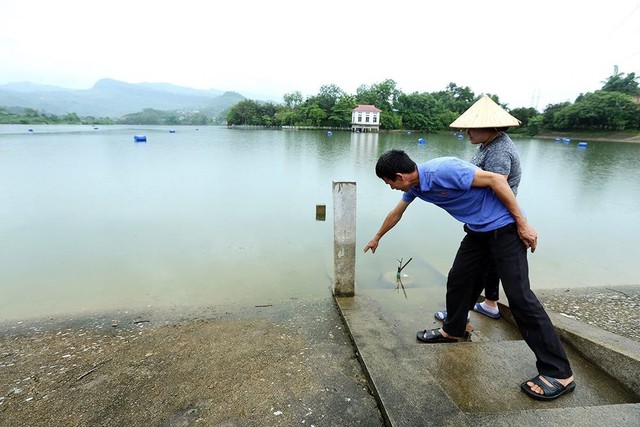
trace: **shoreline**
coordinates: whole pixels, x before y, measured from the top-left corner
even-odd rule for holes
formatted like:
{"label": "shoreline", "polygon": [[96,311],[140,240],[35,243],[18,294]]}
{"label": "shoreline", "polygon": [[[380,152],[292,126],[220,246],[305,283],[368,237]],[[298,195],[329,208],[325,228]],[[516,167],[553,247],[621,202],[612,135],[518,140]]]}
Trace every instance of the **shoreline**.
{"label": "shoreline", "polygon": [[[198,306],[191,306],[129,307],[120,309],[98,310],[91,312],[73,312],[23,318],[0,320],[0,339],[56,330],[69,329],[92,328],[108,330],[130,331],[142,326],[153,326],[181,325],[193,322],[203,322],[216,321],[230,317],[239,318],[251,317],[257,313],[278,306],[295,304],[297,299],[261,305],[243,304],[229,304]],[[640,284],[564,288],[542,288],[533,290],[546,309],[567,317],[590,324],[640,342],[640,331],[636,327],[640,322]],[[615,329],[622,324],[622,330]]]}
{"label": "shoreline", "polygon": [[87,318],[58,316],[52,319],[3,323],[0,338],[0,424],[40,426],[121,425],[136,427],[159,425],[290,425],[305,423],[309,425],[356,425],[358,420],[369,419],[372,426],[384,426],[381,415],[354,354],[352,345],[331,297],[314,299],[292,299],[263,306],[177,307],[166,309],[112,311],[93,315]]}
{"label": "shoreline", "polygon": [[[10,425],[126,425],[134,427],[152,425],[191,425],[200,421],[205,425],[353,425],[367,418],[370,426],[384,426],[383,419],[333,297],[329,295],[320,298],[273,301],[266,305],[183,306],[110,311],[99,313],[1,322],[0,327],[0,417]],[[640,343],[640,285],[545,289],[534,291],[548,311]],[[396,331],[398,335],[414,331]]]}
{"label": "shoreline", "polygon": [[[567,137],[574,141],[580,140],[581,141],[600,141],[617,142],[636,143],[640,143],[640,133],[630,136],[626,135],[622,135],[619,133],[603,134],[603,136],[599,135],[585,134],[566,132],[568,133],[554,132],[545,132],[536,135],[530,138],[551,139],[555,140],[557,138]],[[520,135],[518,134],[514,134],[514,138]]]}

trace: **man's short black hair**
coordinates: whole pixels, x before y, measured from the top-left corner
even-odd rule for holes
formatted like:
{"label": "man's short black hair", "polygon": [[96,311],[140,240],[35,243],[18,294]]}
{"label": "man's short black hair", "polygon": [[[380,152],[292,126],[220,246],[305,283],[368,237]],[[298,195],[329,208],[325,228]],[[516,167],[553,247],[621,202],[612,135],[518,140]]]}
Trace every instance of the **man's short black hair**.
{"label": "man's short black hair", "polygon": [[376,175],[381,179],[386,178],[394,182],[397,178],[396,173],[411,173],[416,169],[417,165],[403,150],[397,149],[392,149],[381,155],[376,165]]}

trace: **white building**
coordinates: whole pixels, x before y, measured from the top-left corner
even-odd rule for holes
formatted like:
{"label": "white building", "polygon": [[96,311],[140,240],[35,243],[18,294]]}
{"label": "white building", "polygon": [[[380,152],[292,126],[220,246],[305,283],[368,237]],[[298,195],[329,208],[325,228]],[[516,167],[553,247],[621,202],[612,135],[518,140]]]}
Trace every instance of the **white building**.
{"label": "white building", "polygon": [[359,105],[352,110],[351,129],[352,132],[378,132],[380,124],[380,115],[381,111],[373,105]]}

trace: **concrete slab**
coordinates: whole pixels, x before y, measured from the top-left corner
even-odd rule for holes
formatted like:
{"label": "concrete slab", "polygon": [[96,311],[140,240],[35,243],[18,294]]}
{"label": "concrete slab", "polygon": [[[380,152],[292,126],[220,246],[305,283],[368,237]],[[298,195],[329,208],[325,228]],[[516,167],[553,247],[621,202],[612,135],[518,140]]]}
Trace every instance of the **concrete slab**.
{"label": "concrete slab", "polygon": [[393,327],[387,323],[379,308],[370,298],[336,298],[339,309],[345,321],[349,333],[356,347],[358,356],[383,415],[389,425],[448,425],[452,422],[459,424],[465,424],[465,415],[451,400],[428,370],[422,368],[419,355],[423,350],[417,346],[407,346],[402,337]]}
{"label": "concrete slab", "polygon": [[640,420],[640,404],[628,404],[626,405],[616,405],[552,409],[539,409],[530,411],[514,412],[506,412],[475,415],[469,419],[469,425],[476,427],[550,426],[595,427],[607,426],[626,427],[638,427]]}
{"label": "concrete slab", "polygon": [[472,312],[471,324],[475,327],[470,343],[425,345],[415,341],[415,332],[426,327],[435,327],[440,323],[428,318],[439,308],[433,297],[439,290],[419,289],[412,292],[431,293],[431,298],[425,298],[427,309],[417,298],[411,301],[391,295],[380,299],[382,290],[363,292],[351,298],[335,298],[385,418],[389,425],[512,425],[555,424],[554,419],[576,425],[576,416],[588,409],[590,419],[586,421],[607,420],[607,425],[636,425],[640,424],[639,397],[605,371],[592,363],[571,347],[566,348],[576,376],[577,387],[574,393],[552,402],[540,402],[529,398],[520,391],[519,383],[537,374],[534,355],[520,338],[517,329],[506,320],[495,321]]}

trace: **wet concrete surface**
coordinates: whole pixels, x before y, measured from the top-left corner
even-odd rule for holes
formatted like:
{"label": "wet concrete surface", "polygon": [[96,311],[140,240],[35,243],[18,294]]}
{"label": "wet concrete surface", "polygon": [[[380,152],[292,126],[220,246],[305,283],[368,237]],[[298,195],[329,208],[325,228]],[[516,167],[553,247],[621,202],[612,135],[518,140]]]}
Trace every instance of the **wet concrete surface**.
{"label": "wet concrete surface", "polygon": [[[441,325],[430,316],[439,308],[435,291],[416,288],[408,290],[411,296],[422,295],[420,303],[407,301],[379,290],[364,291],[352,299],[338,299],[338,303],[359,353],[364,369],[368,374],[389,425],[516,425],[537,425],[544,419],[546,425],[561,425],[600,426],[604,420],[609,425],[634,426],[640,423],[640,402],[637,376],[640,370],[640,343],[608,332],[583,322],[551,312],[552,320],[563,328],[560,332],[573,368],[577,385],[575,392],[551,402],[538,402],[521,393],[520,383],[536,375],[535,358],[511,322],[508,307],[503,306],[504,319],[497,321],[476,313],[470,315],[474,331],[469,342],[454,344],[420,344],[415,339],[415,331]],[[592,301],[603,312],[601,300],[584,298],[581,312],[585,317],[590,310],[588,302]],[[635,295],[640,287],[623,287],[627,295]],[[594,364],[590,353],[606,351]],[[573,293],[561,291],[562,295],[576,304]],[[572,415],[584,412],[589,414],[587,418],[581,415],[577,421]],[[588,335],[594,335],[597,339],[581,343]],[[558,303],[561,297],[546,296]],[[629,305],[633,308],[634,298],[630,297]]]}

